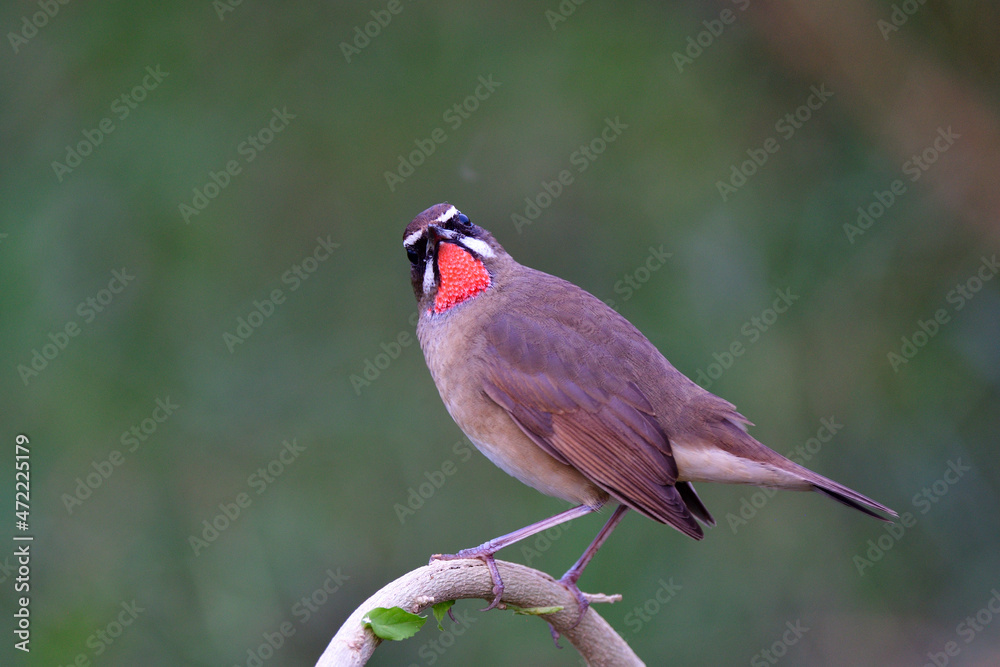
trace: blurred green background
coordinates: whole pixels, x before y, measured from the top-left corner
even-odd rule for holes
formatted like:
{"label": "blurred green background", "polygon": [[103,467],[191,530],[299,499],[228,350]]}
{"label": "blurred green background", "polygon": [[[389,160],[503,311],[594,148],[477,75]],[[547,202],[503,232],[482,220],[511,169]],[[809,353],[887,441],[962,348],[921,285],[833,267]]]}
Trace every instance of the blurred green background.
{"label": "blurred green background", "polygon": [[[623,593],[624,603],[598,609],[649,664],[1000,665],[998,466],[1000,281],[993,280],[998,240],[998,15],[995,3],[632,2],[388,3],[5,3],[0,64],[0,333],[2,337],[2,562],[3,665],[312,665],[346,616],[372,592],[437,553],[469,547],[564,509],[565,504],[520,485],[467,446],[441,404],[412,333],[415,308],[400,236],[409,219],[445,199],[490,230],[519,261],[570,280],[615,305],[687,375],[705,377],[756,424],[751,433],[781,453],[806,450],[808,466],[910,516],[893,530],[814,494],[766,495],[751,487],[699,486],[719,524],[699,544],[635,514],[628,516],[583,576],[583,590]],[[381,646],[371,665],[577,665],[573,649],[555,650],[543,623],[465,602],[455,608],[469,621],[442,634],[429,623],[413,640]],[[19,432],[31,438],[31,653],[14,651],[14,441]],[[588,544],[605,517],[590,517],[499,555],[560,576]],[[780,289],[798,297],[780,316],[768,312]],[[544,196],[563,169],[574,179],[553,198]],[[595,142],[608,121],[621,123],[613,143]]]}

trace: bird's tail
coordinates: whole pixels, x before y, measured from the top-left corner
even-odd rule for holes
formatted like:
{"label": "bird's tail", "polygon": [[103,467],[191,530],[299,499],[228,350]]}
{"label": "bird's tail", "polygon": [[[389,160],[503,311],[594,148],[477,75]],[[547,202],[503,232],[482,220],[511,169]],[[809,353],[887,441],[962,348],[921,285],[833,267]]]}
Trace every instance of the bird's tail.
{"label": "bird's tail", "polygon": [[877,510],[893,517],[898,517],[897,513],[888,507],[844,486],[810,471],[812,477],[819,478],[816,480],[810,479],[814,489],[819,492],[847,506],[880,520],[891,523],[892,519],[887,518],[873,511]]}
{"label": "bird's tail", "polygon": [[[710,394],[706,394],[713,413],[700,423],[701,441],[711,443],[731,456],[730,461],[754,462],[763,471],[774,471],[782,473],[776,477],[763,474],[757,482],[749,472],[740,482],[794,490],[815,490],[843,504],[885,522],[893,521],[878,512],[894,517],[899,517],[895,511],[841,484],[816,473],[770,449],[752,437],[746,430],[749,421],[739,414],[731,404]],[[754,471],[753,465],[747,465],[744,470]]]}

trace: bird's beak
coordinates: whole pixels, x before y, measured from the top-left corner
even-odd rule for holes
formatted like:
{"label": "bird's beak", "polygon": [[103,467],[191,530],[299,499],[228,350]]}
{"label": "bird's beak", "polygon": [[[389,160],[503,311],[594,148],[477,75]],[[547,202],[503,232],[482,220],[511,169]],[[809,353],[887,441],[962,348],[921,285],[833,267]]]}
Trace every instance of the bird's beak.
{"label": "bird's beak", "polygon": [[442,240],[455,240],[459,235],[455,232],[431,223],[427,228],[427,233],[428,241],[435,245]]}

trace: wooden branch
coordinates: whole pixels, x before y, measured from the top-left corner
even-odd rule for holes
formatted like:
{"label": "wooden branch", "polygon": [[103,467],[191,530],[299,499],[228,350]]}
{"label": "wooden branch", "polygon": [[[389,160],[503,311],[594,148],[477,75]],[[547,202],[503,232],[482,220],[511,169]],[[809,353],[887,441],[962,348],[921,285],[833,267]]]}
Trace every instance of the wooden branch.
{"label": "wooden branch", "polygon": [[[493,599],[492,583],[488,570],[482,561],[471,560],[438,561],[409,572],[383,588],[358,607],[340,628],[317,663],[317,667],[358,667],[366,664],[381,640],[363,626],[362,618],[375,607],[399,607],[417,614],[439,602],[470,598],[477,598],[489,601]],[[523,608],[562,606],[562,611],[542,616],[569,642],[574,646],[592,667],[631,667],[644,665],[619,634],[591,608],[577,627],[571,627],[578,615],[578,605],[573,595],[549,575],[525,566],[496,560],[505,588],[500,607],[506,603]],[[620,601],[621,596],[587,595],[592,603]]]}

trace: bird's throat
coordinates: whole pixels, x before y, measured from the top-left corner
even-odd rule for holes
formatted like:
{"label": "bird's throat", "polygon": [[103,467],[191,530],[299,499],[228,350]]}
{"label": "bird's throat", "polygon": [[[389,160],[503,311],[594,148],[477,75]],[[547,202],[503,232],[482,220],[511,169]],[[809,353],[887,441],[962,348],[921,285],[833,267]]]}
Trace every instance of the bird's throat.
{"label": "bird's throat", "polygon": [[460,246],[446,242],[439,243],[437,254],[437,264],[440,278],[433,309],[435,313],[440,314],[486,290],[490,284],[490,276],[482,262]]}

